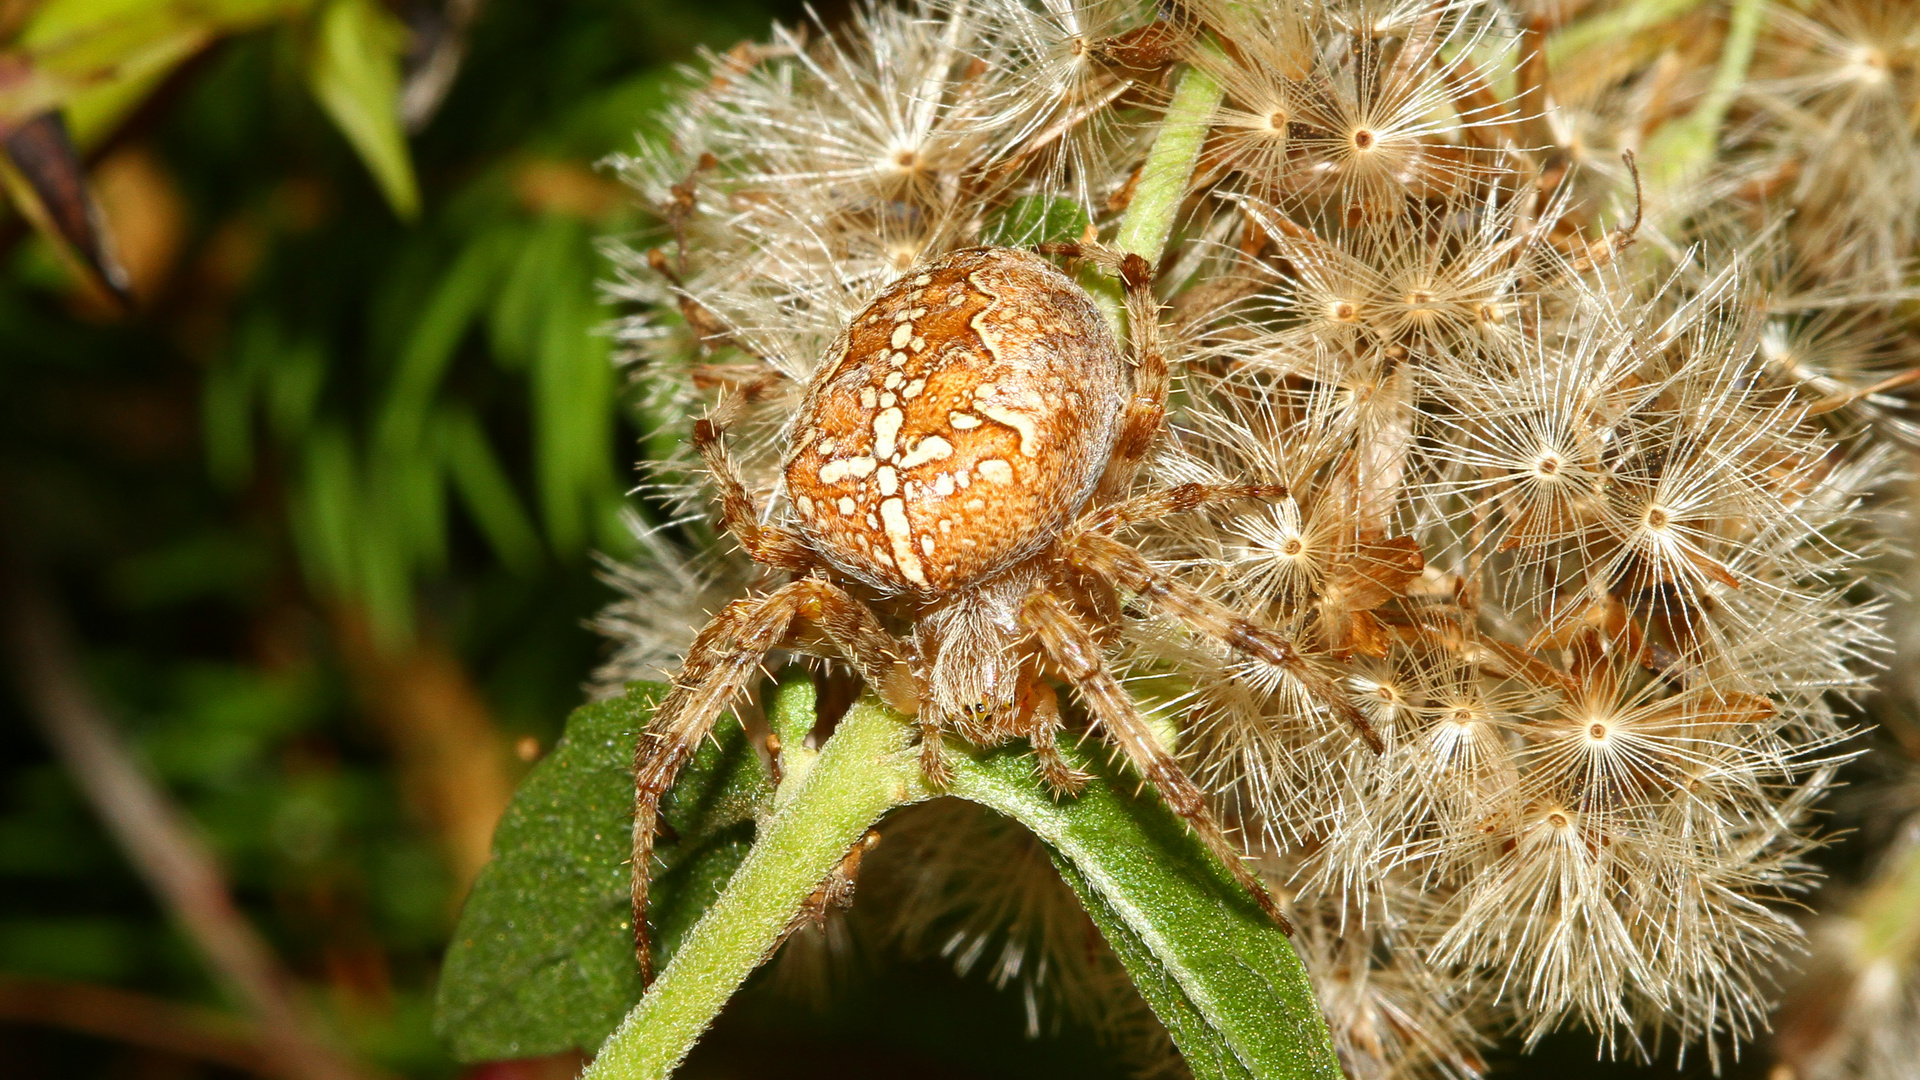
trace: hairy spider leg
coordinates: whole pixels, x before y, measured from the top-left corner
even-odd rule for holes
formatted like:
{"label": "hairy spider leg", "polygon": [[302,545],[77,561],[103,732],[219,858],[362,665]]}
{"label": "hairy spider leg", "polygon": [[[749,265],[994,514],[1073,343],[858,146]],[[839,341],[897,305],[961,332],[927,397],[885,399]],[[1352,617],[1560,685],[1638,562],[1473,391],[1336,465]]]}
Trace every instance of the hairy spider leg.
{"label": "hairy spider leg", "polygon": [[1057,795],[1077,795],[1091,778],[1088,773],[1072,768],[1060,752],[1057,740],[1062,721],[1057,693],[1036,674],[1028,684],[1019,706],[1019,733],[1028,739],[1037,759],[1042,780]]}
{"label": "hairy spider leg", "polygon": [[1123,498],[1130,490],[1139,468],[1164,426],[1169,389],[1169,370],[1159,319],[1160,304],[1152,289],[1153,269],[1143,256],[1097,244],[1057,243],[1042,245],[1042,251],[1087,260],[1101,270],[1119,277],[1125,289],[1129,344],[1133,369],[1133,393],[1122,416],[1113,451],[1093,497],[1096,506]]}
{"label": "hairy spider leg", "polygon": [[803,540],[791,531],[761,524],[756,506],[724,444],[724,423],[736,413],[744,402],[738,393],[729,393],[708,416],[693,424],[692,440],[718,490],[721,507],[721,526],[740,542],[751,559],[762,564],[797,573],[812,569],[818,564]]}
{"label": "hairy spider leg", "polygon": [[945,790],[953,781],[953,770],[944,753],[945,726],[942,722],[938,708],[919,709],[915,716],[919,737],[919,758],[922,774],[930,786],[937,790]]}
{"label": "hairy spider leg", "polygon": [[[821,569],[804,540],[789,530],[760,524],[758,509],[724,448],[724,426],[746,402],[736,393],[725,398],[707,418],[696,422],[692,439],[720,493],[722,527],[739,539],[754,560],[797,574]],[[918,712],[919,688],[897,641],[883,630],[871,610],[837,587],[820,582],[840,599],[811,606],[801,612],[804,619],[819,625],[842,650],[865,682],[892,708],[910,717]]]}
{"label": "hairy spider leg", "polygon": [[632,840],[632,909],[636,956],[644,984],[653,978],[650,932],[646,921],[653,849],[660,801],[720,715],[758,672],[764,655],[788,642],[797,622],[814,624],[896,710],[903,690],[916,700],[898,645],[864,604],[824,579],[810,577],[789,583],[763,597],[736,601],[724,608],[695,638],[670,691],[635,744],[635,809]]}
{"label": "hairy spider leg", "polygon": [[1105,532],[1132,525],[1148,523],[1222,503],[1241,501],[1269,501],[1283,499],[1288,495],[1288,488],[1281,484],[1216,484],[1182,483],[1132,497],[1087,513],[1068,530],[1069,538],[1090,532]]}
{"label": "hairy spider leg", "polygon": [[[658,804],[713,723],[754,674],[765,654],[787,642],[797,620],[815,625],[891,708],[910,714],[917,712],[918,688],[901,648],[866,605],[824,579],[808,576],[760,598],[735,601],[699,632],[674,680],[675,686],[656,711],[647,731],[636,741],[632,897],[636,953],[644,983],[652,980],[651,945],[646,913]],[[722,524],[757,562],[796,572],[812,569],[816,563],[800,538],[785,530],[760,525],[757,507],[723,445],[723,423],[740,408],[743,399],[731,393],[694,426],[693,441],[719,491]]]}
{"label": "hairy spider leg", "polygon": [[1376,754],[1384,752],[1384,743],[1374,726],[1336,683],[1311,664],[1292,640],[1274,629],[1230,609],[1156,567],[1137,550],[1100,532],[1088,532],[1062,544],[1062,556],[1071,566],[1117,583],[1156,611],[1179,622],[1200,635],[1243,654],[1285,671],[1350,725]]}
{"label": "hairy spider leg", "polygon": [[1022,623],[1034,633],[1049,661],[1085,704],[1098,725],[1155,788],[1171,809],[1182,818],[1250,893],[1266,914],[1286,933],[1292,934],[1292,926],[1265,885],[1247,866],[1238,847],[1231,842],[1211,812],[1200,789],[1162,745],[1132,699],[1105,666],[1100,642],[1059,597],[1039,588],[1026,598],[1021,613]]}
{"label": "hairy spider leg", "polygon": [[1161,611],[1205,636],[1288,671],[1351,724],[1377,754],[1385,746],[1366,718],[1331,681],[1310,665],[1291,641],[1276,631],[1237,614],[1155,569],[1143,555],[1104,534],[1113,527],[1182,512],[1210,503],[1245,498],[1282,498],[1287,492],[1282,485],[1183,485],[1126,499],[1141,464],[1164,427],[1170,379],[1149,264],[1138,255],[1092,245],[1064,245],[1064,253],[1084,257],[1121,278],[1126,290],[1129,331],[1136,362],[1134,390],[1107,473],[1102,479],[1095,504],[1113,504],[1086,516],[1090,526],[1070,529],[1062,553],[1075,567],[1119,582]]}

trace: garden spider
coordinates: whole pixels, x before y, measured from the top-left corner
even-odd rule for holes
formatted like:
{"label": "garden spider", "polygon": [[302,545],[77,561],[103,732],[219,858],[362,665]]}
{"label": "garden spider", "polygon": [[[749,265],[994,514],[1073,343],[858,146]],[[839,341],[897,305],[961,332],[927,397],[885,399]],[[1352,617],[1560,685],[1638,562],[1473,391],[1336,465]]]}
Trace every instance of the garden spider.
{"label": "garden spider", "polygon": [[1280,485],[1181,485],[1135,495],[1136,475],[1165,422],[1169,377],[1147,261],[1091,244],[1057,244],[1048,253],[1086,259],[1124,282],[1132,356],[1124,356],[1100,310],[1072,280],[1034,252],[999,247],[958,250],[909,271],[852,319],[814,375],[784,435],[783,475],[794,521],[767,525],[721,442],[723,426],[742,400],[730,395],[694,426],[693,441],[719,490],[722,524],[757,562],[794,577],[766,595],[732,602],[701,630],[636,749],[633,899],[636,951],[644,978],[652,977],[646,905],[659,802],[715,721],[755,675],[765,653],[790,644],[823,644],[844,657],[887,706],[918,720],[922,768],[936,788],[951,778],[941,742],[948,731],[982,747],[1024,736],[1033,747],[1043,779],[1057,793],[1074,793],[1087,781],[1058,752],[1061,712],[1049,677],[1074,689],[1093,720],[1283,928],[1287,921],[1212,814],[1201,791],[1159,739],[1103,659],[1123,619],[1121,594],[1215,642],[1290,673],[1378,747],[1378,738],[1343,692],[1279,632],[1232,611],[1162,571],[1117,536],[1130,526],[1228,500],[1281,498]]}

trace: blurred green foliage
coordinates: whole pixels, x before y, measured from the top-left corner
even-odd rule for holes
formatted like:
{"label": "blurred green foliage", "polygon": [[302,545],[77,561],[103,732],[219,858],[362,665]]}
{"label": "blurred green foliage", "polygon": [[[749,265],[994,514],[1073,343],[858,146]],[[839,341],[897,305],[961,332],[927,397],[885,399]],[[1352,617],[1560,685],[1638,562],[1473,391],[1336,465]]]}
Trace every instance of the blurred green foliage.
{"label": "blurred green foliage", "polygon": [[[605,600],[587,553],[622,551],[629,535],[619,519],[637,437],[605,336],[594,237],[639,226],[617,185],[591,166],[632,139],[692,48],[761,33],[775,11],[756,0],[679,5],[621,0],[495,0],[472,21],[459,74],[432,121],[405,139],[392,105],[405,52],[447,31],[440,7],[256,0],[59,0],[0,8],[7,55],[39,66],[0,89],[0,111],[16,116],[34,92],[62,102],[139,298],[135,312],[117,315],[59,250],[10,213],[0,229],[0,548],[52,577],[85,642],[87,674],[153,771],[213,844],[244,906],[364,1059],[409,1076],[447,1075],[455,1068],[430,1030],[430,990],[458,898],[443,842],[369,705],[349,637],[360,626],[393,656],[430,641],[456,657],[504,742],[551,743],[599,652],[580,622]],[[121,857],[9,694],[0,699],[0,975],[94,981],[225,1007],[199,960]],[[34,1076],[136,1075],[164,1066],[133,1050],[0,1021],[0,1073]]]}

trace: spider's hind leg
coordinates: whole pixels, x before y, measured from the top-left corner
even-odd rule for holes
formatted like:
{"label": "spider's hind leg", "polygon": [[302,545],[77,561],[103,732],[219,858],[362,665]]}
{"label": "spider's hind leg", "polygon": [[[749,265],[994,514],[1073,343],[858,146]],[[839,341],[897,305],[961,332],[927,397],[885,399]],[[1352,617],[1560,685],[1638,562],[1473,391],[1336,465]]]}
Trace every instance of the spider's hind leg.
{"label": "spider's hind leg", "polygon": [[1063,556],[1070,565],[1124,587],[1152,609],[1183,624],[1195,633],[1240,653],[1287,672],[1313,696],[1346,722],[1376,755],[1386,749],[1380,734],[1339,683],[1317,668],[1293,641],[1270,626],[1239,614],[1157,568],[1137,550],[1100,532],[1087,532],[1062,545]]}

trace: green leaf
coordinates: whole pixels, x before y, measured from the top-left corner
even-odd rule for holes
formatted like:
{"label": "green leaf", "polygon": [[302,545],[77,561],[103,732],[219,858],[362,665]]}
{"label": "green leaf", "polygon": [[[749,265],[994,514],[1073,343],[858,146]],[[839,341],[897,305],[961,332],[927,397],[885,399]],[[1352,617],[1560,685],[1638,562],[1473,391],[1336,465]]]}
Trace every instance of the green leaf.
{"label": "green leaf", "polygon": [[1290,943],[1189,831],[1158,798],[1121,796],[1138,784],[1074,750],[1068,757],[1098,776],[1078,798],[1055,801],[1035,778],[1030,753],[1002,750],[959,770],[951,792],[1014,817],[1049,844],[1064,875],[1199,1078],[1340,1078],[1342,1074],[1305,970]]}
{"label": "green leaf", "polygon": [[110,567],[106,578],[117,601],[133,609],[154,609],[206,597],[219,597],[233,602],[248,603],[273,579],[276,561],[269,545],[256,536],[223,528],[207,528],[173,541],[140,550]]}
{"label": "green leaf", "polygon": [[541,331],[537,339],[532,372],[536,468],[543,515],[555,551],[568,555],[585,548],[596,511],[615,493],[612,476],[612,431],[615,379],[605,336],[596,332],[601,315],[593,290],[589,242],[583,224],[556,216],[543,225],[541,243],[554,245],[545,287]]}
{"label": "green leaf", "polygon": [[983,238],[986,243],[1004,246],[1031,246],[1043,243],[1080,239],[1090,220],[1084,208],[1069,200],[1036,195],[1025,195],[1017,199],[992,219],[983,232]]}
{"label": "green leaf", "polygon": [[309,84],[318,101],[347,138],[375,178],[396,214],[410,221],[419,211],[419,195],[399,115],[399,61],[405,42],[405,29],[370,0],[330,0],[318,14],[308,64]]}
{"label": "green leaf", "polygon": [[271,433],[284,444],[303,438],[313,421],[325,383],[328,366],[326,354],[318,341],[308,338],[279,344],[276,353],[261,366],[267,417]]}
{"label": "green leaf", "polygon": [[[1051,846],[1066,876],[1199,1077],[1271,1080],[1338,1080],[1342,1075],[1310,984],[1290,943],[1163,803],[1149,794],[1121,795],[1140,786],[1132,778],[1068,749],[1070,761],[1096,774],[1081,796],[1056,801],[1036,777],[1030,753],[1018,748],[974,755],[953,744],[954,779],[947,792],[1015,817]],[[767,950],[815,883],[884,809],[927,798],[905,722],[868,698],[847,714],[790,797],[785,787],[759,841],[651,991],[608,1040],[585,1075],[590,1080],[663,1080]],[[803,722],[789,707],[772,709],[776,728],[797,730]]]}
{"label": "green leaf", "polygon": [[441,456],[461,500],[502,563],[518,573],[529,573],[539,565],[542,557],[541,542],[506,473],[498,461],[478,421],[465,408],[446,411],[440,423]]}
{"label": "green leaf", "polygon": [[612,430],[616,381],[605,336],[595,332],[603,316],[593,286],[592,248],[583,223],[561,215],[547,215],[523,232],[518,252],[490,310],[489,330],[496,358],[508,370],[531,367],[536,486],[541,514],[552,549],[561,556],[579,553],[596,530],[602,542],[618,538],[615,530],[619,491],[614,479]]}
{"label": "green leaf", "polygon": [[251,417],[252,373],[241,363],[227,363],[212,368],[205,378],[202,390],[201,421],[208,470],[214,481],[223,488],[237,491],[252,475],[254,454]]}
{"label": "green leaf", "polygon": [[417,523],[409,518],[423,508],[403,504],[407,489],[402,478],[394,477],[377,465],[363,474],[362,498],[358,506],[358,525],[352,536],[356,574],[350,595],[364,606],[376,644],[389,651],[405,645],[413,635],[412,530]]}
{"label": "green leaf", "polygon": [[567,222],[557,217],[505,234],[518,244],[518,250],[500,290],[489,310],[488,331],[494,357],[504,370],[517,371],[528,367],[541,328],[546,292],[555,261],[568,237]]}
{"label": "green leaf", "polygon": [[330,425],[316,430],[303,447],[302,478],[290,494],[289,516],[294,526],[292,532],[308,581],[324,592],[340,595],[350,589],[356,577],[354,537],[362,525],[358,515],[359,488],[351,442],[344,432]]}
{"label": "green leaf", "polygon": [[446,540],[445,497],[440,458],[430,453],[430,445],[416,445],[403,452],[382,444],[369,454],[368,474],[370,493],[379,503],[394,532],[386,540],[404,563],[437,570],[444,565]]}
{"label": "green leaf", "polygon": [[[636,683],[623,698],[585,706],[572,714],[563,739],[521,784],[495,835],[493,860],[481,873],[461,915],[439,982],[435,1029],[462,1061],[516,1058],[596,1048],[640,995],[628,916],[633,742],[665,687]],[[661,811],[678,837],[659,845],[653,908],[661,954],[670,955],[744,857],[753,834],[754,815],[771,794],[764,767],[737,724],[723,721],[695,757]]]}
{"label": "green leaf", "polygon": [[297,13],[309,5],[309,0],[201,0],[166,2],[151,0],[55,0],[38,6],[14,42],[23,69],[12,73],[7,90],[0,93],[0,126],[51,107],[63,109],[80,148],[92,149],[182,62],[220,36],[248,30]]}
{"label": "green leaf", "polygon": [[401,351],[398,366],[383,406],[378,429],[381,442],[396,453],[416,453],[433,397],[460,342],[494,288],[508,250],[498,234],[484,234],[464,248],[428,298]]}
{"label": "green leaf", "polygon": [[548,151],[596,161],[611,151],[631,148],[635,143],[664,138],[672,101],[688,88],[688,76],[681,66],[663,64],[603,89],[587,97],[543,129],[542,138]]}

